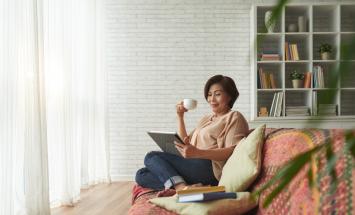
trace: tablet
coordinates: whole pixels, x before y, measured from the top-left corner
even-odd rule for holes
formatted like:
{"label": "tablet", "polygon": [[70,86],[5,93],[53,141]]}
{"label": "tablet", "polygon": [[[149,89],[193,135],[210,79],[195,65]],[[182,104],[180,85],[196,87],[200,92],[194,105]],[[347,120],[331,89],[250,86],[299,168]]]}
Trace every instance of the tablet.
{"label": "tablet", "polygon": [[162,151],[180,156],[182,156],[175,146],[174,141],[180,142],[180,143],[184,144],[184,143],[181,137],[175,132],[155,131],[147,131],[148,134],[155,142],[161,149]]}

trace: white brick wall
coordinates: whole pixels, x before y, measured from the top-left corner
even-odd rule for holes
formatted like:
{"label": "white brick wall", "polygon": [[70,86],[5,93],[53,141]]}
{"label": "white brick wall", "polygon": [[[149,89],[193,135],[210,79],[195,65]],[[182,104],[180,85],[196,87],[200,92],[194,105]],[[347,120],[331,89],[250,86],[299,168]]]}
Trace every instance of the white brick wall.
{"label": "white brick wall", "polygon": [[[211,75],[222,74],[230,76],[234,79],[241,94],[234,108],[240,110],[248,119],[250,115],[250,83],[249,46],[250,12],[251,2],[241,0],[106,0],[105,6],[107,70],[108,74],[108,103],[109,133],[111,164],[111,174],[114,180],[127,179],[132,179],[137,169],[142,167],[144,155],[148,152],[157,148],[153,142],[146,133],[147,130],[176,130],[176,119],[175,106],[176,102],[183,98],[195,98],[199,101],[198,109],[186,114],[186,124],[189,131],[193,128],[199,118],[210,111],[203,97],[203,88],[206,81]],[[275,1],[253,1],[258,3]]]}

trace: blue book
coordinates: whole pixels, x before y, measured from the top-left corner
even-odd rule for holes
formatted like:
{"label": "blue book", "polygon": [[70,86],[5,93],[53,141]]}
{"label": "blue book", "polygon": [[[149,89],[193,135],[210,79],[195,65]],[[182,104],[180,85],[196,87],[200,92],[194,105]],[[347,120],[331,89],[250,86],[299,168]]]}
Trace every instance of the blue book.
{"label": "blue book", "polygon": [[237,198],[237,194],[233,192],[213,192],[211,193],[202,193],[196,194],[182,195],[178,196],[178,201],[179,203],[194,202],[201,202],[214,200],[223,199],[235,199]]}

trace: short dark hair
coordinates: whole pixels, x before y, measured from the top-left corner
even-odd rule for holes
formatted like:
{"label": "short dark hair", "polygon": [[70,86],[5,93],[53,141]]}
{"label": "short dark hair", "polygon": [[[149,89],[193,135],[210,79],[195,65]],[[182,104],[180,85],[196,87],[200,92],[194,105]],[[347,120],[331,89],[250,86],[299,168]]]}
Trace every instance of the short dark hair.
{"label": "short dark hair", "polygon": [[239,96],[239,93],[235,83],[231,77],[220,75],[216,75],[212,77],[206,82],[204,89],[204,95],[207,102],[208,98],[208,93],[210,89],[210,87],[214,84],[220,84],[223,89],[230,97],[229,107],[232,108],[236,100]]}

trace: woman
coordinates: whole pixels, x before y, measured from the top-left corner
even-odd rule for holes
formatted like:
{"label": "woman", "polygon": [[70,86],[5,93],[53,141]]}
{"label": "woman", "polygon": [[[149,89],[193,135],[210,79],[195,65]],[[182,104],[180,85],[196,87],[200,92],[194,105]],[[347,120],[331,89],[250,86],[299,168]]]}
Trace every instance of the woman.
{"label": "woman", "polygon": [[178,133],[183,139],[185,144],[175,143],[176,147],[184,157],[182,157],[163,152],[150,152],[146,155],[144,160],[145,168],[138,170],[136,177],[136,181],[140,186],[159,190],[172,188],[178,190],[183,189],[190,185],[198,184],[209,185],[217,185],[220,178],[223,166],[232,153],[239,141],[248,134],[248,124],[242,114],[237,111],[232,111],[231,109],[239,95],[239,93],[233,80],[228,76],[217,75],[210,78],[205,85],[204,91],[204,95],[213,112],[203,117],[189,136],[186,131],[184,120],[184,114],[187,110],[183,106],[182,102],[178,103],[176,107],[178,118]]}

